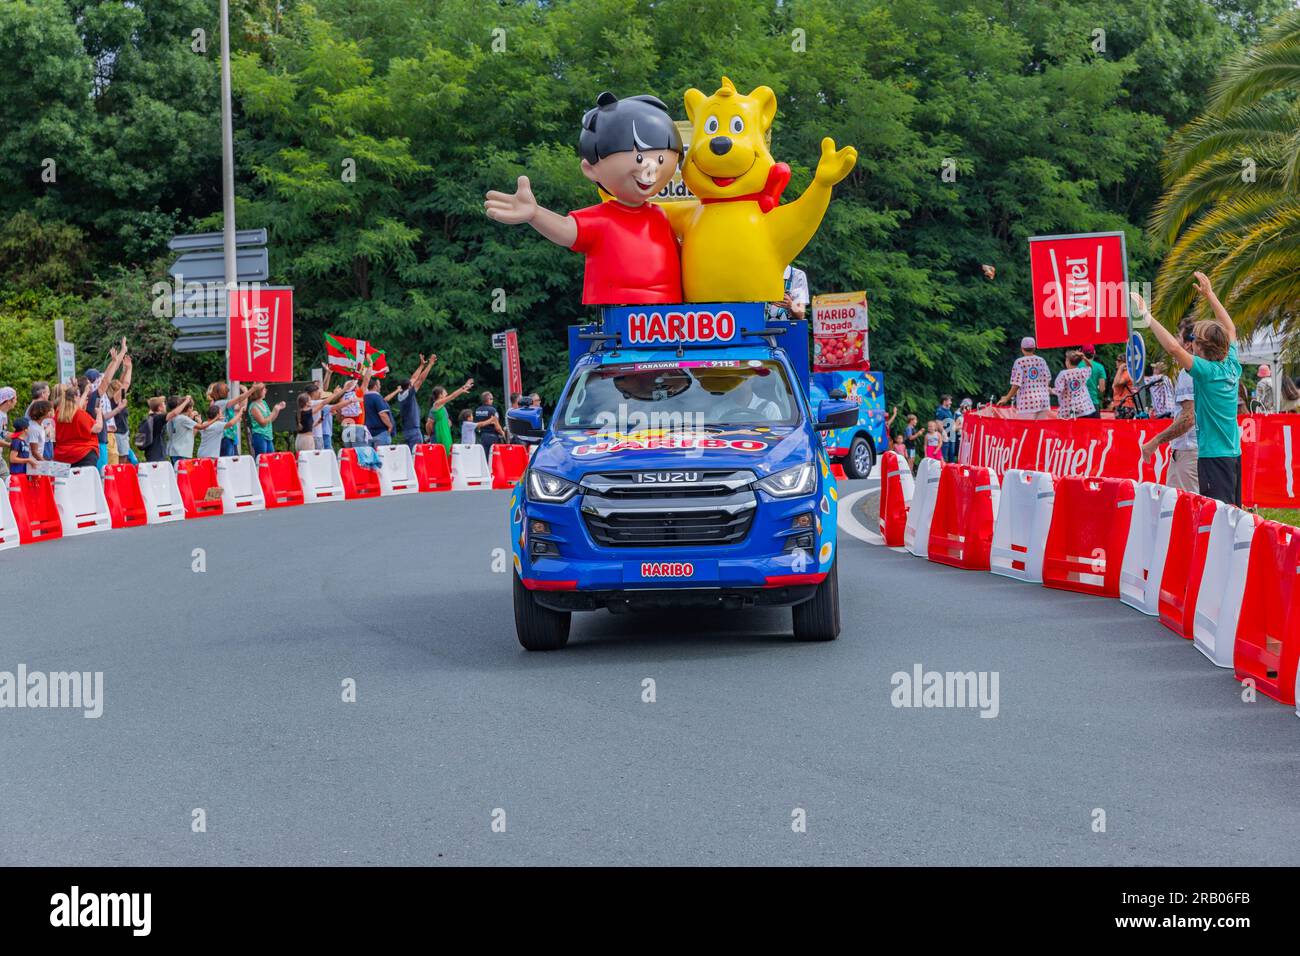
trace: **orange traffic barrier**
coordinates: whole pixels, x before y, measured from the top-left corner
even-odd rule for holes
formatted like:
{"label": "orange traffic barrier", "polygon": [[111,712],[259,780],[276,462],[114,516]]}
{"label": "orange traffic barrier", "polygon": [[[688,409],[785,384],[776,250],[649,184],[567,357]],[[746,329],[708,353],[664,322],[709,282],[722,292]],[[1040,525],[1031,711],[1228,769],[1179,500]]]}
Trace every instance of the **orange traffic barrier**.
{"label": "orange traffic barrier", "polygon": [[47,475],[11,475],[9,481],[9,497],[21,545],[61,538],[63,533],[62,524],[55,500],[53,486],[54,479]]}
{"label": "orange traffic barrier", "polygon": [[1239,681],[1251,680],[1258,691],[1285,704],[1296,705],[1297,660],[1300,656],[1300,617],[1296,612],[1297,589],[1295,583],[1300,564],[1300,531],[1273,521],[1262,521],[1255,530],[1251,542],[1247,580],[1237,625],[1234,655],[1234,672]]}
{"label": "orange traffic barrier", "polygon": [[990,555],[998,500],[998,479],[988,468],[949,464],[942,469],[930,529],[928,556],[930,561],[965,569],[989,571]]}
{"label": "orange traffic barrier", "polygon": [[224,514],[222,491],[217,479],[216,460],[211,458],[181,460],[176,465],[176,476],[186,520]]}
{"label": "orange traffic barrier", "polygon": [[344,448],[341,453],[340,462],[340,473],[346,499],[353,499],[379,497],[382,492],[378,471],[361,467],[358,462],[355,448]]}
{"label": "orange traffic barrier", "polygon": [[415,447],[414,464],[419,490],[423,492],[448,491],[452,486],[451,470],[446,448],[440,444],[420,444]]}
{"label": "orange traffic barrier", "polygon": [[147,523],[148,515],[139,482],[137,467],[126,463],[105,466],[103,486],[109,510],[112,528],[119,528],[139,526]]}
{"label": "orange traffic barrier", "polygon": [[527,446],[516,444],[493,444],[491,452],[492,489],[511,488],[518,484],[529,462],[529,456]]}
{"label": "orange traffic barrier", "polygon": [[1208,552],[1209,538],[1218,502],[1194,493],[1180,491],[1175,504],[1164,567],[1161,579],[1157,610],[1160,622],[1175,633],[1190,640],[1194,637],[1194,614]]}
{"label": "orange traffic barrier", "polygon": [[1057,481],[1051,523],[1047,538],[1043,569],[1043,585],[1050,587],[1109,597],[1118,597],[1120,576],[1135,496],[1135,484],[1131,479],[1066,477]]}
{"label": "orange traffic barrier", "polygon": [[265,507],[269,509],[303,504],[304,496],[296,456],[290,452],[264,453],[258,457],[258,476],[265,501]]}

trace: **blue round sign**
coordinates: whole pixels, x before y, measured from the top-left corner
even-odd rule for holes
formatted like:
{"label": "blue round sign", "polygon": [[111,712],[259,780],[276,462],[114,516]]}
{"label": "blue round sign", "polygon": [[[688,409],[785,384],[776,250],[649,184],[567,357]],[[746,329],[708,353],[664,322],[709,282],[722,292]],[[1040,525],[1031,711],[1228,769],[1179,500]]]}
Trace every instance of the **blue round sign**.
{"label": "blue round sign", "polygon": [[1134,382],[1138,383],[1142,378],[1145,370],[1146,350],[1145,342],[1140,332],[1133,331],[1127,343],[1125,355],[1127,367]]}

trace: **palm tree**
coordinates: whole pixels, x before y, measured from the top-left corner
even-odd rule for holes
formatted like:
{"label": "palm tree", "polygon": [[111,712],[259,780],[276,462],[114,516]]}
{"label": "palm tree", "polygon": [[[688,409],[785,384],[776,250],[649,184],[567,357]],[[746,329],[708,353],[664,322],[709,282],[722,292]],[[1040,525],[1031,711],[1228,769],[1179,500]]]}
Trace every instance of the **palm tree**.
{"label": "palm tree", "polygon": [[[1158,275],[1152,315],[1168,326],[1185,314],[1195,299],[1192,270],[1206,271],[1241,331],[1248,332],[1257,324],[1279,323],[1289,340],[1294,325],[1300,332],[1300,12],[1281,14],[1256,45],[1229,60],[1212,86],[1207,110],[1172,137],[1162,165],[1167,190],[1153,210],[1148,231],[1171,246]],[[1209,317],[1203,299],[1195,305],[1198,318]]]}

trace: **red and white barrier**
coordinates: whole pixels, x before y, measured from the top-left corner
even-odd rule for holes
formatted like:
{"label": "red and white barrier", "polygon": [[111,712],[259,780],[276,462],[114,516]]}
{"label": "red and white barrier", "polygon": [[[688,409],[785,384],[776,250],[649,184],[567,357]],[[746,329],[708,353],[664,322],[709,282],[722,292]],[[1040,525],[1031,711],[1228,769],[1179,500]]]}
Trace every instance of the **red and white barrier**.
{"label": "red and white barrier", "polygon": [[492,446],[490,468],[492,475],[492,488],[497,489],[506,489],[514,487],[519,481],[529,462],[528,449],[526,445],[497,443]]}
{"label": "red and white barrier", "polygon": [[904,535],[904,547],[913,555],[924,558],[928,557],[928,551],[931,525],[943,463],[935,459],[923,458],[919,464],[915,478],[913,494],[906,521]]}
{"label": "red and white barrier", "polygon": [[1217,509],[1211,527],[1202,581],[1195,608],[1193,626],[1194,646],[1218,667],[1232,668],[1237,625],[1247,578],[1253,534],[1260,520],[1256,515],[1225,504]]}
{"label": "red and white barrier", "polygon": [[1251,682],[1258,691],[1284,704],[1296,705],[1297,661],[1300,657],[1300,615],[1297,611],[1297,599],[1300,594],[1295,582],[1300,570],[1300,530],[1265,520],[1255,530],[1252,540],[1247,582],[1236,632],[1234,670],[1238,680]]}
{"label": "red and white barrier", "polygon": [[421,444],[416,446],[414,458],[414,467],[420,492],[448,491],[452,489],[451,467],[446,448],[439,444]]}
{"label": "red and white barrier", "polygon": [[903,457],[892,451],[886,451],[881,455],[880,466],[879,533],[886,547],[901,548],[905,545],[906,524],[915,488],[914,479],[909,465]]}
{"label": "red and white barrier", "polygon": [[180,460],[176,465],[176,479],[184,509],[185,519],[190,520],[224,514],[222,491],[217,479],[217,461],[210,458]]}
{"label": "red and white barrier", "polygon": [[250,456],[219,457],[217,465],[217,480],[222,492],[221,500],[224,514],[232,514],[265,510],[266,502],[259,476],[258,463]]}
{"label": "red and white barrier", "polygon": [[1178,491],[1165,485],[1143,482],[1136,486],[1132,520],[1120,572],[1119,596],[1121,601],[1145,614],[1155,616],[1158,611],[1159,596]]}
{"label": "red and white barrier", "polygon": [[1135,489],[1134,481],[1124,479],[1071,478],[1062,478],[1057,484],[1052,520],[1046,544],[1043,571],[1044,586],[1108,597],[1119,597],[1119,578],[1131,520]]}
{"label": "red and white barrier", "polygon": [[333,450],[299,451],[298,456],[298,470],[304,503],[344,501],[344,489],[340,473],[339,463]]}
{"label": "red and white barrier", "polygon": [[387,496],[418,493],[418,481],[415,474],[411,449],[404,443],[376,447],[376,451],[381,463],[379,474],[381,494]]}
{"label": "red and white barrier", "polygon": [[379,497],[382,493],[378,470],[364,467],[359,463],[356,448],[343,448],[339,460],[339,470],[346,499],[350,500]]}
{"label": "red and white barrier", "polygon": [[104,491],[113,528],[133,527],[148,524],[148,513],[140,486],[137,467],[126,463],[106,465],[103,482]]}
{"label": "red and white barrier", "polygon": [[999,498],[998,478],[987,469],[960,465],[951,465],[942,469],[931,520],[927,556],[930,561],[970,570],[990,571],[990,553]]}
{"label": "red and white barrier", "polygon": [[145,504],[148,524],[158,524],[184,520],[184,507],[174,466],[170,461],[157,462],[143,462],[138,465],[137,472],[141,494]]}
{"label": "red and white barrier", "polygon": [[1169,536],[1168,552],[1160,585],[1158,611],[1160,622],[1181,637],[1192,640],[1194,612],[1208,551],[1209,535],[1219,502],[1196,494],[1180,492],[1176,501]]}
{"label": "red and white barrier", "polygon": [[111,529],[111,520],[100,474],[94,466],[70,468],[68,476],[54,479],[54,498],[63,528],[63,536],[69,537]]}
{"label": "red and white barrier", "polygon": [[1006,472],[1001,483],[998,509],[990,551],[990,569],[993,573],[1032,583],[1042,584],[1042,570],[1048,532],[1051,524],[1055,494],[1053,477],[1045,473],[1013,469]]}
{"label": "red and white barrier", "polygon": [[492,484],[492,477],[483,448],[477,444],[453,444],[452,449],[452,457],[451,466],[453,490],[489,490]]}
{"label": "red and white barrier", "polygon": [[304,503],[304,494],[296,460],[291,452],[278,452],[276,453],[264,453],[258,457],[258,479],[262,490],[266,508],[272,509],[299,505]]}
{"label": "red and white barrier", "polygon": [[20,541],[23,545],[57,539],[63,537],[63,527],[54,496],[54,479],[47,475],[10,475],[9,482],[9,498]]}

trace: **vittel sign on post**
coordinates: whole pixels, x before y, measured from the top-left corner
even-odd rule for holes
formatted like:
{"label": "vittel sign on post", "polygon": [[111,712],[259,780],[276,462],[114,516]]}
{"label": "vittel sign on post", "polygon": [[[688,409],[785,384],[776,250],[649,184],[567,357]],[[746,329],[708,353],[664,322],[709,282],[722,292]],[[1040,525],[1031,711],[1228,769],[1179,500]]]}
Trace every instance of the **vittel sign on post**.
{"label": "vittel sign on post", "polygon": [[1126,342],[1129,333],[1127,265],[1124,233],[1117,232],[1036,237],[1029,239],[1032,289],[1036,340],[1039,348],[1056,348],[1082,345]]}

